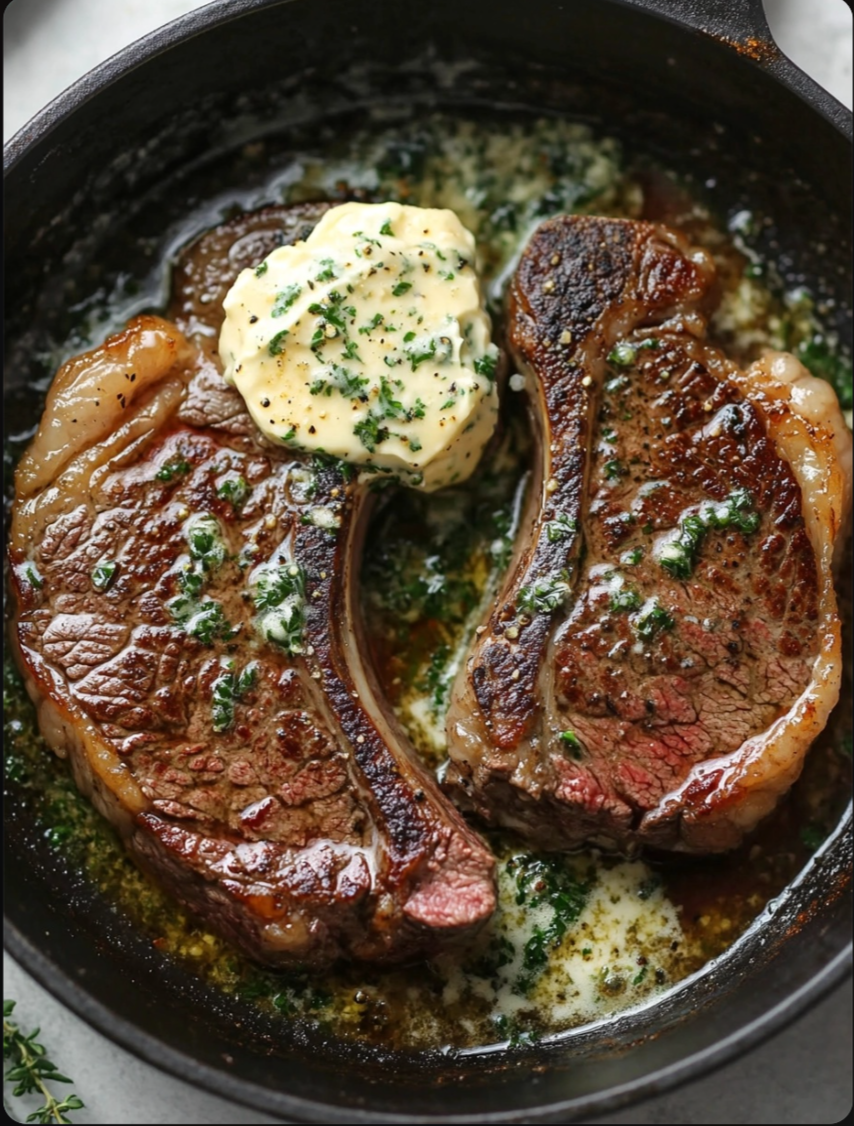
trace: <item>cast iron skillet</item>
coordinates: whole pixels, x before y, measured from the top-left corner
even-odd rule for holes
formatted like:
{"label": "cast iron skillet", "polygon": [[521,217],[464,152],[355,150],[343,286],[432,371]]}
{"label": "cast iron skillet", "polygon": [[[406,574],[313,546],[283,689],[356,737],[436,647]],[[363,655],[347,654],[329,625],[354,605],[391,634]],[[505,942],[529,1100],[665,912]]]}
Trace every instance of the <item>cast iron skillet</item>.
{"label": "cast iron skillet", "polygon": [[[839,330],[849,334],[850,118],[843,108],[781,55],[772,41],[758,0],[431,0],[427,4],[366,0],[219,0],[134,44],[82,79],[20,132],[6,148],[7,406],[14,427],[33,422],[34,355],[48,332],[62,340],[67,306],[102,281],[98,269],[138,269],[174,211],[219,175],[217,157],[260,135],[286,131],[290,123],[323,117],[346,129],[363,104],[414,99],[430,104],[528,106],[587,119],[690,174],[722,210],[754,204],[775,218],[763,245],[788,283],[801,281],[833,302]],[[850,809],[839,828],[791,887],[726,956],[648,1008],[517,1051],[389,1056],[267,1021],[250,1006],[226,999],[165,961],[39,839],[18,807],[8,813],[7,947],[39,981],[100,1030],[153,1064],[225,1096],[291,1119],[328,1122],[567,1122],[664,1090],[745,1051],[838,983],[850,966]]]}

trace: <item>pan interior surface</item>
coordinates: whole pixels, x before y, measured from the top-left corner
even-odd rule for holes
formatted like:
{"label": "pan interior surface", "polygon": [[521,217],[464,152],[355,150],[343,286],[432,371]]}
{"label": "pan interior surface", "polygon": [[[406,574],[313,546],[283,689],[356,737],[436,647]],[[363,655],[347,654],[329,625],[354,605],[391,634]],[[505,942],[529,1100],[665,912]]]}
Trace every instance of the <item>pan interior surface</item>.
{"label": "pan interior surface", "polygon": [[[834,126],[762,70],[761,64],[714,40],[617,4],[530,5],[521,29],[515,4],[470,2],[462,11],[444,0],[413,13],[410,7],[298,0],[282,4],[225,3],[180,23],[153,54],[132,47],[63,114],[55,112],[13,143],[7,173],[7,345],[5,393],[9,434],[30,429],[56,358],[53,342],[68,339],[73,318],[93,295],[115,287],[119,277],[158,277],[151,267],[188,237],[182,219],[190,208],[217,223],[222,206],[236,200],[247,207],[267,203],[247,152],[260,137],[286,148],[290,132],[309,127],[336,137],[358,128],[370,113],[390,119],[412,107],[475,113],[547,113],[584,121],[679,170],[722,212],[755,207],[775,220],[762,231],[760,247],[787,285],[807,285],[826,306],[829,326],[850,334],[849,150]],[[796,1012],[845,973],[850,926],[850,812],[794,884],[721,959],[643,1008],[530,1045],[502,1051],[394,1053],[337,1040],[319,1029],[270,1020],[251,1003],[224,996],[165,958],[41,837],[13,786],[7,796],[7,914],[10,949],[41,981],[102,1030],[157,1065],[265,1111],[311,1121],[511,1121],[590,1114],[657,1090],[722,1060]],[[139,297],[140,307],[163,300],[155,283]]]}

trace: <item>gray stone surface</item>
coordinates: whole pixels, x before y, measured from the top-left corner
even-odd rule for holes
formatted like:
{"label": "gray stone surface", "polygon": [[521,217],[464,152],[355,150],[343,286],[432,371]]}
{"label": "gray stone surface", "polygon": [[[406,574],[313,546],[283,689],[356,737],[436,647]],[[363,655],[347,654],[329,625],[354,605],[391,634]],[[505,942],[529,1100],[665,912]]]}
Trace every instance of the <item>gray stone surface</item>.
{"label": "gray stone surface", "polygon": [[[850,981],[796,1023],[765,1044],[712,1075],[634,1108],[596,1120],[602,1123],[686,1123],[803,1124],[840,1122],[852,1107],[852,990]],[[276,1121],[198,1090],[139,1061],[101,1036],[51,997],[6,955],[4,959],[4,996],[18,999],[16,1014],[23,1026],[40,1025],[59,1065],[74,1077],[76,1090],[87,1107],[74,1116],[77,1123],[164,1124],[266,1123]],[[32,115],[89,68],[152,29],[200,5],[189,0],[11,0],[4,13],[4,139],[10,138]],[[851,12],[842,0],[765,0],[770,24],[781,48],[844,103],[851,106]]]}

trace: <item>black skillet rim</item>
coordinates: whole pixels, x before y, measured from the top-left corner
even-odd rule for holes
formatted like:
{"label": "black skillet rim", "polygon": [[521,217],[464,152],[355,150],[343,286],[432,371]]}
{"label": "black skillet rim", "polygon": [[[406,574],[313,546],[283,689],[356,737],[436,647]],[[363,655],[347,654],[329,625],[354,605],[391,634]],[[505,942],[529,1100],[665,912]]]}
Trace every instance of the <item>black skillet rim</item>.
{"label": "black skillet rim", "polygon": [[[559,1121],[558,1114],[603,1113],[668,1090],[720,1067],[784,1028],[841,983],[852,971],[852,942],[837,952],[829,963],[781,1001],[733,1033],[679,1061],[605,1091],[526,1110],[430,1119],[349,1109],[346,1118],[338,1108],[264,1088],[196,1060],[163,1043],[101,1004],[45,955],[5,916],[4,945],[17,962],[57,999],[101,1033],[146,1062],[195,1085],[252,1108],[272,1113],[302,1116],[296,1121],[407,1122],[466,1122]],[[29,148],[48,137],[54,126],[111,85],[114,80],[176,44],[255,9],[288,2],[292,0],[217,0],[174,20],[118,52],[92,70],[47,105],[4,146],[4,175],[12,170]],[[720,8],[715,0],[707,6],[683,2],[677,7],[657,0],[610,0],[618,5],[641,9],[654,19],[666,19],[691,31],[709,34],[734,33],[732,42],[752,30],[764,31],[773,44],[761,13],[761,0],[740,0],[709,28],[702,23],[710,8]],[[779,52],[769,76],[788,88],[850,140],[851,116],[837,100]],[[835,841],[851,830],[851,806],[834,833]]]}
{"label": "black skillet rim", "polygon": [[[788,88],[851,142],[854,131],[854,120],[850,111],[776,48],[762,8],[762,0],[608,0],[612,5],[638,9],[652,19],[670,22],[690,33],[710,35],[738,50],[740,41],[755,35],[773,49],[773,57],[765,67],[770,77]],[[250,11],[290,3],[294,0],[212,0],[201,8],[195,9],[130,44],[88,72],[45,106],[4,145],[4,175],[10,171],[31,145],[43,140],[57,123],[110,85],[113,80],[143,64],[181,40],[193,37],[212,27],[229,22]]]}
{"label": "black skillet rim", "polygon": [[[603,1114],[663,1093],[725,1066],[738,1054],[744,1054],[785,1028],[841,984],[852,972],[850,945],[836,954],[814,977],[767,1012],[729,1036],[687,1058],[606,1091],[527,1110],[459,1116],[415,1116],[339,1108],[264,1088],[221,1070],[215,1069],[175,1050],[116,1015],[93,998],[13,927],[7,929],[4,947],[39,984],[97,1031],[145,1062],[207,1092],[271,1115],[291,1115],[283,1121],[306,1122],[398,1123],[403,1124],[455,1122],[472,1124],[575,1121],[583,1114]],[[558,1118],[565,1113],[572,1113],[572,1119]]]}

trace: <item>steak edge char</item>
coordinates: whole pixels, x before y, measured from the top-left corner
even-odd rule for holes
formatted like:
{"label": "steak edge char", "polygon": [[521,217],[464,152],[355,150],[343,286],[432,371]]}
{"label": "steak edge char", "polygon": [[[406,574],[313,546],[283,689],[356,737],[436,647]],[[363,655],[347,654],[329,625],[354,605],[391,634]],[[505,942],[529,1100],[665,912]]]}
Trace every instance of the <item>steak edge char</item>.
{"label": "steak edge char", "polygon": [[712,264],[674,232],[646,222],[564,216],[544,223],[533,235],[514,277],[509,304],[509,345],[526,382],[538,453],[523,528],[502,589],[454,686],[447,725],[451,759],[445,786],[460,806],[519,832],[538,848],[565,849],[589,841],[611,848],[654,847],[709,852],[733,848],[797,778],[806,752],[839,696],[841,641],[830,563],[847,510],[851,443],[832,390],[786,354],[770,353],[744,373],[706,342],[704,316],[715,283]]}
{"label": "steak edge char", "polygon": [[341,466],[312,464],[259,438],[238,394],[222,382],[215,360],[222,294],[238,270],[309,230],[325,206],[300,206],[240,216],[190,247],[176,271],[171,313],[180,327],[154,317],[139,317],[122,333],[59,370],[39,431],[19,469],[10,556],[18,604],[14,635],[28,690],[36,703],[41,730],[54,750],[69,757],[77,784],[119,830],[131,854],[173,894],[255,958],[273,964],[323,964],[341,956],[388,962],[431,953],[472,932],[494,911],[493,858],[420,765],[363,662],[356,583],[370,496]]}

